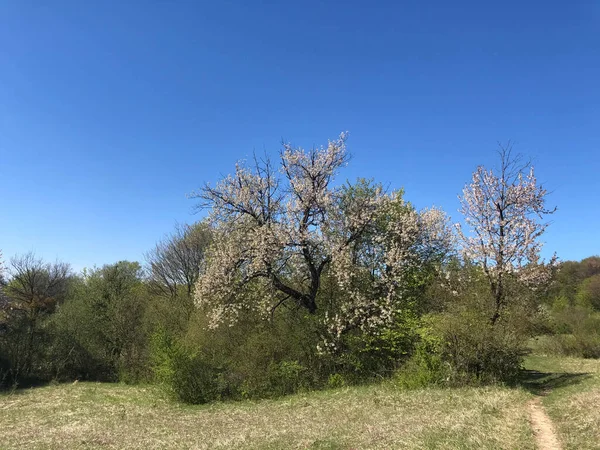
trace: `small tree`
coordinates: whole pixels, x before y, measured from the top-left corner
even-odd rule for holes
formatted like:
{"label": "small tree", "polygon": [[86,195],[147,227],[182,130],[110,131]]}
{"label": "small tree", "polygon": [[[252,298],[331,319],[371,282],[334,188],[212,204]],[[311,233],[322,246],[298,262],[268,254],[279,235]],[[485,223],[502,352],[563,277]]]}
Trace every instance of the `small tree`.
{"label": "small tree", "polygon": [[154,248],[145,255],[147,268],[149,292],[152,296],[147,318],[157,327],[163,327],[170,332],[180,333],[185,330],[194,308],[193,293],[195,285],[201,272],[204,268],[206,254],[212,238],[212,232],[205,220],[191,225],[176,225],[175,230],[158,242]]}
{"label": "small tree", "polygon": [[8,306],[8,302],[6,297],[4,294],[4,289],[6,282],[5,277],[5,271],[4,262],[2,256],[2,252],[0,249],[0,322],[3,318],[6,310]]}
{"label": "small tree", "polygon": [[68,285],[71,276],[70,265],[61,262],[47,263],[35,257],[33,252],[10,259],[10,278],[4,290],[7,297],[6,310],[10,321],[19,318],[24,320],[26,325],[25,338],[23,345],[23,354],[19,355],[20,361],[19,368],[25,375],[31,370],[32,361],[34,350],[34,339],[39,319],[45,314],[53,312],[56,305],[64,299],[67,293]]}
{"label": "small tree", "polygon": [[92,270],[85,278],[88,298],[86,300],[89,304],[95,318],[97,329],[107,355],[116,361],[137,344],[136,340],[142,332],[141,325],[145,304],[143,298],[144,290],[141,267],[138,262],[120,261],[114,264],[106,265],[99,269]]}
{"label": "small tree", "polygon": [[2,250],[0,250],[0,285],[3,284],[4,280],[4,264],[2,254]]}
{"label": "small tree", "polygon": [[542,221],[545,215],[553,213],[555,209],[548,209],[545,205],[548,192],[537,182],[532,164],[524,162],[519,155],[513,155],[511,144],[499,148],[500,165],[497,173],[480,165],[473,174],[472,182],[463,189],[463,195],[459,197],[461,204],[460,212],[464,215],[466,224],[470,230],[471,235],[465,235],[459,226],[459,235],[461,239],[465,258],[480,265],[485,273],[494,299],[494,310],[490,320],[493,325],[498,321],[507,302],[505,289],[508,275],[512,275],[532,286],[537,286],[548,280],[549,270],[555,263],[555,256],[549,264],[541,263],[539,254],[542,246],[540,239],[549,224]]}
{"label": "small tree", "polygon": [[153,292],[161,296],[175,298],[182,288],[187,296],[191,297],[194,286],[199,276],[211,238],[211,233],[208,226],[204,221],[191,225],[177,225],[172,233],[156,244],[155,248],[146,254],[146,260],[149,267],[150,283]]}

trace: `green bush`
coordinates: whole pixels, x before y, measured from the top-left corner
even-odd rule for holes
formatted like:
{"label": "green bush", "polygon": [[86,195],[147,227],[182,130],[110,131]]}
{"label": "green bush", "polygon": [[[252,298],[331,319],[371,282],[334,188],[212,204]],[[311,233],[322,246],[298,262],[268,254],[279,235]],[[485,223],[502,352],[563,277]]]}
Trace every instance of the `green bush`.
{"label": "green bush", "polygon": [[487,318],[461,321],[462,317],[458,316],[440,324],[440,331],[445,340],[442,352],[442,358],[450,364],[456,375],[474,376],[480,382],[511,382],[516,380],[520,374],[523,358],[527,353],[524,337],[511,328],[510,324],[497,324],[493,326],[489,323]]}
{"label": "green bush", "polygon": [[[310,318],[300,317],[288,321],[286,316],[282,316],[269,323],[249,321],[219,332],[225,334],[218,346],[221,355],[226,357],[227,377],[230,391],[244,398],[253,398],[276,397],[314,388],[319,385],[319,367],[316,352],[316,335]],[[216,345],[213,340],[210,345]],[[216,354],[214,348],[211,353]],[[230,346],[230,342],[236,343]]]}
{"label": "green bush", "polygon": [[567,356],[572,352],[568,349],[574,349],[574,336],[571,334],[549,335],[543,335],[537,336],[531,340],[530,347],[535,354],[544,355],[550,355]]}
{"label": "green bush", "polygon": [[444,385],[448,383],[451,375],[449,365],[442,360],[441,356],[425,343],[421,344],[415,353],[396,374],[395,381],[398,386],[405,389],[418,389],[433,385]]}
{"label": "green bush", "polygon": [[338,373],[334,373],[329,376],[328,379],[327,383],[327,387],[332,389],[339,388],[343,387],[347,385],[347,381],[343,375]]}
{"label": "green bush", "polygon": [[392,376],[396,371],[412,354],[419,339],[416,332],[419,321],[412,309],[407,308],[396,313],[394,322],[390,325],[379,329],[377,333],[371,333],[356,329],[352,330],[341,337],[337,351],[331,355],[321,355],[321,359],[326,367],[325,379],[332,374],[340,374],[347,384],[360,384]]}
{"label": "green bush", "polygon": [[174,374],[173,361],[177,357],[177,353],[181,351],[178,343],[164,328],[160,328],[152,334],[150,341],[150,368],[153,376],[153,380],[159,384],[170,385],[173,379]]}
{"label": "green bush", "polygon": [[0,390],[4,389],[10,386],[13,377],[11,375],[11,365],[10,361],[5,358],[5,356],[0,353]]}
{"label": "green bush", "polygon": [[308,389],[312,386],[310,381],[309,370],[297,361],[292,361],[284,360],[277,362],[273,360],[262,374],[254,373],[245,379],[241,387],[241,396],[248,398],[277,397],[295,393],[304,389]]}
{"label": "green bush", "polygon": [[270,323],[248,317],[231,327],[220,327],[211,331],[205,325],[206,317],[200,311],[191,319],[188,334],[178,339],[161,328],[152,335],[150,358],[154,380],[164,385],[177,399],[189,403],[201,403],[216,399],[227,399],[276,397],[320,386],[317,373],[320,368],[315,353],[316,343],[306,338],[316,336],[310,324],[301,318],[297,321],[288,321],[281,317]]}
{"label": "green bush", "polygon": [[600,358],[600,333],[595,331],[591,332],[579,332],[575,334],[544,335],[536,337],[532,344],[532,348],[535,353],[545,355],[550,355],[569,356],[587,358]]}
{"label": "green bush", "polygon": [[397,375],[398,383],[405,387],[420,387],[431,384],[458,385],[503,382],[513,382],[519,377],[523,358],[527,352],[524,337],[507,323],[499,323],[492,325],[487,317],[476,312],[465,310],[439,314],[426,317],[421,332],[421,341],[414,355]]}
{"label": "green bush", "polygon": [[580,356],[584,358],[600,358],[600,335],[597,331],[593,333],[585,334],[581,334],[575,335],[577,352],[574,356]]}
{"label": "green bush", "polygon": [[159,329],[151,336],[150,353],[150,362],[154,381],[162,385],[169,393],[181,402],[193,404],[201,404],[222,398],[222,383],[219,383],[219,373],[205,361],[200,355],[189,350],[164,329]]}
{"label": "green bush", "polygon": [[554,301],[552,309],[553,334],[547,334],[537,337],[532,344],[534,351],[544,354],[551,354],[589,358],[600,358],[600,314],[588,306],[575,305],[569,304],[563,297],[559,297]]}
{"label": "green bush", "polygon": [[291,394],[297,392],[301,389],[306,386],[306,378],[307,368],[302,365],[297,361],[289,361],[285,360],[280,362],[271,364],[269,370],[271,385],[271,392],[277,396]]}
{"label": "green bush", "polygon": [[224,384],[220,373],[204,361],[200,355],[186,354],[183,352],[178,352],[172,360],[172,368],[173,374],[171,382],[171,388],[177,399],[185,403],[194,404],[202,404],[223,398]]}

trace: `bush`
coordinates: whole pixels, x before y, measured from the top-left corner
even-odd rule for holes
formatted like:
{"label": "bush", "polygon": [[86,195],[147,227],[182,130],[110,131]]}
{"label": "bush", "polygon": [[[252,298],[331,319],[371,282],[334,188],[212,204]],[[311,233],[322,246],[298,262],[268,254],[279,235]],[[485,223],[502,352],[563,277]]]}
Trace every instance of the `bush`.
{"label": "bush", "polygon": [[220,373],[204,361],[200,355],[188,354],[184,352],[178,352],[172,360],[172,366],[173,374],[171,382],[171,388],[177,399],[183,402],[193,404],[201,404],[220,399],[224,390],[224,383]]}
{"label": "bush", "polygon": [[224,389],[224,385],[220,372],[206,362],[199,354],[191,351],[163,329],[159,329],[152,336],[150,358],[154,381],[164,386],[171,395],[181,402],[193,404],[202,404],[222,398]]}
{"label": "bush", "polygon": [[331,374],[328,378],[327,386],[332,389],[339,388],[346,386],[347,384],[346,380],[344,376],[338,373],[333,373],[335,374]]}
{"label": "bush", "polygon": [[520,374],[523,358],[527,351],[524,344],[525,339],[507,323],[498,323],[492,326],[488,318],[476,312],[465,310],[425,317],[421,333],[421,341],[414,355],[397,374],[397,380],[400,385],[406,387],[420,387],[432,384],[457,386],[459,385],[516,381]]}
{"label": "bush", "polygon": [[442,348],[442,359],[448,362],[452,368],[455,376],[462,376],[473,377],[480,382],[509,382],[516,381],[520,374],[523,358],[527,353],[524,336],[513,330],[510,324],[500,323],[493,326],[489,323],[488,318],[464,318],[459,316],[440,321],[439,331],[444,340],[444,344]]}
{"label": "bush", "polygon": [[539,353],[589,358],[600,358],[600,314],[588,306],[570,305],[563,297],[558,297],[555,301],[552,308],[553,334],[547,334],[537,337],[532,344],[535,351]]}
{"label": "bush", "polygon": [[532,345],[533,351],[539,354],[546,355],[550,355],[569,356],[585,358],[600,358],[600,335],[598,332],[580,333],[574,334],[544,335],[536,337]]}
{"label": "bush", "polygon": [[9,386],[11,382],[12,377],[11,376],[11,366],[8,360],[4,359],[3,355],[0,354],[0,390],[5,388]]}
{"label": "bush", "polygon": [[175,339],[164,328],[160,328],[153,333],[150,339],[150,368],[153,376],[153,380],[159,384],[170,385],[174,375],[173,360],[177,357],[177,353],[180,351],[180,347]]}
{"label": "bush", "polygon": [[106,349],[106,342],[102,337],[102,330],[99,330],[100,326],[96,321],[94,313],[87,299],[86,293],[81,285],[80,290],[73,292],[71,296],[49,319],[47,327],[50,338],[48,342],[48,349],[49,370],[54,378],[61,380],[71,380],[78,379],[100,381],[117,381],[119,377],[117,364],[112,353]]}
{"label": "bush", "polygon": [[241,388],[241,395],[246,398],[252,398],[275,397],[292,394],[304,389],[310,389],[312,385],[310,378],[308,369],[297,361],[282,360],[278,362],[272,361],[264,372],[260,376],[258,371],[245,379]]}
{"label": "bush", "polygon": [[314,353],[315,344],[306,338],[306,329],[311,325],[302,321],[287,322],[281,318],[270,323],[248,319],[230,327],[221,327],[215,330],[208,330],[203,322],[207,319],[199,312],[191,320],[188,333],[181,338],[176,338],[161,328],[152,335],[150,358],[154,380],[164,385],[177,399],[189,403],[201,403],[216,399],[261,398],[282,396],[319,386],[318,366]]}
{"label": "bush", "polygon": [[415,353],[396,374],[395,381],[399,387],[407,389],[415,389],[422,388],[433,385],[439,386],[448,384],[451,377],[451,372],[449,364],[443,361],[440,355],[434,351],[424,341],[417,349]]}
{"label": "bush", "polygon": [[540,335],[532,339],[530,346],[533,352],[540,355],[551,355],[566,356],[572,353],[570,349],[574,349],[575,337],[571,334],[561,334],[559,335]]}

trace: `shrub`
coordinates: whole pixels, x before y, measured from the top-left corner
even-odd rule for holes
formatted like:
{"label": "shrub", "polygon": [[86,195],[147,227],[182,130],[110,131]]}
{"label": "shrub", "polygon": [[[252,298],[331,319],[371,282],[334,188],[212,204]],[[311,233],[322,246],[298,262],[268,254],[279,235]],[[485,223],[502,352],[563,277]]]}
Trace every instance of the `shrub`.
{"label": "shrub", "polygon": [[184,352],[177,352],[172,359],[172,369],[173,373],[171,381],[171,389],[177,399],[185,403],[196,404],[201,404],[220,399],[224,390],[224,383],[219,372],[204,361],[200,355],[194,354],[187,354]]}
{"label": "shrub", "polygon": [[457,385],[502,382],[514,382],[520,373],[523,358],[527,351],[524,344],[525,339],[507,323],[491,324],[488,318],[476,312],[466,310],[450,312],[426,317],[421,332],[421,341],[414,355],[397,375],[398,383],[405,387],[420,387],[430,384]]}
{"label": "shrub", "polygon": [[160,328],[151,336],[150,351],[150,363],[154,381],[160,384],[174,397],[181,402],[193,404],[203,404],[221,398],[223,387],[219,380],[219,372],[212,367],[198,354],[187,348],[165,330]]}
{"label": "shrub", "polygon": [[163,328],[159,328],[151,335],[150,342],[150,354],[149,358],[151,371],[153,376],[153,380],[159,384],[170,385],[174,375],[173,360],[177,357],[177,353],[180,351],[180,347],[175,339]]}
{"label": "shrub", "polygon": [[343,375],[338,373],[335,373],[330,375],[328,379],[327,386],[332,389],[339,388],[346,386],[347,383]]}
{"label": "shrub", "polygon": [[449,363],[456,379],[463,377],[468,380],[472,377],[479,382],[515,381],[519,377],[523,358],[527,352],[524,337],[514,330],[509,324],[501,323],[492,326],[487,317],[470,317],[469,312],[453,317],[444,317],[437,325],[437,331],[443,340],[441,351],[442,359]]}
{"label": "shrub", "polygon": [[566,356],[571,353],[567,348],[574,348],[574,336],[571,334],[561,334],[559,335],[540,335],[532,339],[530,346],[533,352],[540,355],[553,355]]}
{"label": "shrub", "polygon": [[241,389],[241,396],[249,398],[272,397],[276,397],[295,393],[303,389],[309,389],[311,386],[310,378],[308,369],[297,361],[282,360],[278,362],[272,361],[260,376],[257,372],[252,374],[244,380]]}
{"label": "shrub", "polygon": [[416,352],[396,374],[395,381],[399,387],[407,389],[417,389],[432,385],[445,385],[450,381],[451,373],[450,366],[442,360],[440,354],[435,352],[426,342],[422,342],[418,347]]}
{"label": "shrub", "polygon": [[561,296],[554,301],[552,312],[554,334],[547,334],[536,338],[533,344],[534,351],[541,353],[590,358],[600,358],[600,313],[593,310],[590,306],[570,305]]}

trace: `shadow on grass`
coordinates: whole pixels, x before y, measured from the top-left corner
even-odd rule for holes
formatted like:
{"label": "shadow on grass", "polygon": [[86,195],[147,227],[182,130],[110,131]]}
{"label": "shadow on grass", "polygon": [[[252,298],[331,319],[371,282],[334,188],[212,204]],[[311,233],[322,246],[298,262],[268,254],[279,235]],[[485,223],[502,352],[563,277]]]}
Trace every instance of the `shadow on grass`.
{"label": "shadow on grass", "polygon": [[542,372],[534,370],[523,370],[519,385],[535,395],[545,395],[555,389],[577,384],[592,376],[588,373],[556,372]]}
{"label": "shadow on grass", "polygon": [[31,389],[36,388],[45,387],[51,385],[52,381],[33,379],[26,379],[24,380],[19,380],[17,383],[13,382],[7,383],[0,385],[0,394],[11,394],[9,395],[21,394]]}

